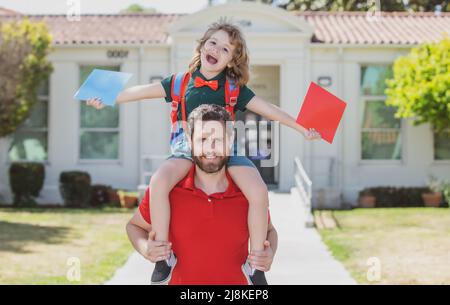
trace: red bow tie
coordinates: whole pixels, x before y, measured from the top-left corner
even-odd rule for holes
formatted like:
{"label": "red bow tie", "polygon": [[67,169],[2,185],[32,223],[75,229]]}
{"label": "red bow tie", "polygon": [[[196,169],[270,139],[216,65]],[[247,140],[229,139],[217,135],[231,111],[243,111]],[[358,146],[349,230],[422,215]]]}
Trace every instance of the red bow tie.
{"label": "red bow tie", "polygon": [[214,91],[218,89],[218,81],[216,80],[206,81],[202,79],[203,78],[197,76],[195,79],[194,83],[194,87],[198,88],[199,87],[207,86],[214,90]]}

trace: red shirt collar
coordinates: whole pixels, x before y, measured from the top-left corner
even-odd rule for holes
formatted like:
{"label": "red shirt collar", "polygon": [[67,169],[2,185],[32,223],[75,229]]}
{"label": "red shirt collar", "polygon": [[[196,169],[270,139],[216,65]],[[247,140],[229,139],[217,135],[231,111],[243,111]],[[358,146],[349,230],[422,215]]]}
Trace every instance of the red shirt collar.
{"label": "red shirt collar", "polygon": [[[195,192],[205,193],[200,189],[198,189],[195,185],[195,178],[194,180],[195,175],[196,165],[194,164],[189,171],[187,175],[184,179],[180,181],[178,185],[183,188],[185,189],[189,189]],[[210,197],[231,197],[237,195],[241,193],[240,189],[237,186],[232,179],[227,170],[226,171],[226,177],[228,181],[228,186],[225,192],[221,193],[215,193],[210,195]]]}

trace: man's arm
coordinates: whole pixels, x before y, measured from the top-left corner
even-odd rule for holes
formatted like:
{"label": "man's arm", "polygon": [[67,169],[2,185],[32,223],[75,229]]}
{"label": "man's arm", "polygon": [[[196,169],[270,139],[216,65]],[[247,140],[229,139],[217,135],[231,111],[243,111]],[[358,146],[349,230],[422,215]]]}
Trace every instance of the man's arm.
{"label": "man's arm", "polygon": [[142,216],[138,209],[130,220],[126,226],[126,230],[130,241],[137,252],[150,261],[155,262],[166,259],[170,253],[171,247],[171,242],[165,242],[155,241],[155,233],[152,229],[151,224],[147,223]]}

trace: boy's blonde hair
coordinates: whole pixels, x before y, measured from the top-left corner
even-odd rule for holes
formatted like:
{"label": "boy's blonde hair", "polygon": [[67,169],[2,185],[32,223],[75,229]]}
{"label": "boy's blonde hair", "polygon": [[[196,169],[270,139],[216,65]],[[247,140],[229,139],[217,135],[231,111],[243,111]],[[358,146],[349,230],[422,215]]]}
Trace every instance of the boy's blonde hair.
{"label": "boy's blonde hair", "polygon": [[208,39],[217,31],[222,30],[226,32],[229,36],[231,44],[236,48],[233,53],[230,69],[228,66],[225,68],[227,77],[234,79],[239,86],[246,85],[249,80],[249,60],[248,51],[245,40],[241,31],[238,27],[225,20],[220,20],[210,25],[202,38],[198,40],[198,44],[195,50],[194,55],[189,65],[189,72],[191,73],[200,68],[201,63],[200,56],[200,50]]}

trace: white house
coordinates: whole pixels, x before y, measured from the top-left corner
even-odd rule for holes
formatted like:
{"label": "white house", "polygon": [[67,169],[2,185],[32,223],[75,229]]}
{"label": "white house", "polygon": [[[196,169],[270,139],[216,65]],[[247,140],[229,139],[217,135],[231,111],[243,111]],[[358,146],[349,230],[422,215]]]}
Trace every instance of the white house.
{"label": "white house", "polygon": [[[422,186],[430,173],[440,178],[450,178],[450,137],[434,136],[429,125],[414,126],[407,120],[394,119],[393,110],[384,105],[383,80],[390,75],[390,66],[396,58],[409,52],[410,48],[422,42],[437,41],[450,32],[450,14],[416,13],[384,13],[372,16],[359,12],[312,12],[292,13],[270,6],[254,3],[232,3],[211,7],[190,15],[153,14],[145,15],[81,15],[79,22],[60,15],[32,15],[29,19],[46,21],[53,36],[54,50],[50,58],[55,70],[39,95],[40,99],[31,120],[11,137],[0,139],[0,202],[11,202],[8,178],[9,162],[19,160],[42,161],[46,167],[45,185],[39,199],[40,203],[61,203],[57,181],[62,170],[88,170],[94,183],[108,184],[119,188],[136,189],[138,185],[147,183],[149,174],[168,153],[169,107],[162,99],[133,103],[97,112],[72,98],[86,75],[95,67],[107,67],[134,74],[128,85],[145,84],[186,68],[196,42],[208,25],[222,17],[227,17],[240,24],[248,40],[252,72],[249,86],[260,96],[297,116],[310,81],[314,81],[349,103],[332,145],[323,141],[305,142],[300,135],[284,126],[272,130],[272,140],[279,141],[279,164],[275,167],[262,169],[263,177],[274,188],[287,192],[294,184],[294,158],[299,157],[313,183],[313,202],[318,206],[340,207],[344,203],[355,204],[360,189],[370,186]],[[21,19],[23,15],[10,14],[0,16],[0,22]],[[241,119],[255,118],[252,113],[245,113]]]}

